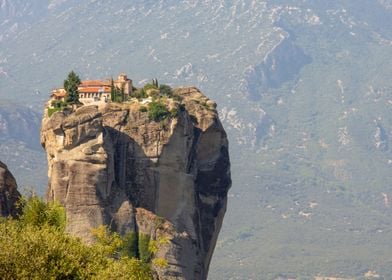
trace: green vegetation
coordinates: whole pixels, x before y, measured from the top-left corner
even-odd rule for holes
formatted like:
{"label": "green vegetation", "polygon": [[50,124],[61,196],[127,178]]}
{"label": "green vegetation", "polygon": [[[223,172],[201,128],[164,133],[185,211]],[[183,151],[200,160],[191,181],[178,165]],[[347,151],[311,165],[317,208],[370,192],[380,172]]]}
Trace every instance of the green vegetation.
{"label": "green vegetation", "polygon": [[[149,266],[143,263],[139,260],[132,258],[125,258],[116,261],[112,260],[109,267],[108,265],[105,269],[100,271],[98,275],[93,279],[112,279],[143,280],[152,279],[151,272]],[[157,259],[160,260],[162,259]]]}
{"label": "green vegetation", "polygon": [[64,89],[65,89],[67,93],[67,97],[66,101],[71,104],[78,104],[79,102],[79,97],[78,86],[80,85],[81,81],[78,75],[73,71],[71,71],[68,75],[67,79],[65,80],[64,81]]}
{"label": "green vegetation", "polygon": [[155,93],[159,95],[159,96],[163,96],[172,97],[173,95],[173,91],[171,87],[167,85],[163,84],[158,87],[158,85],[156,84],[152,84],[148,83],[143,87],[145,91],[152,90],[150,91],[154,94]]}
{"label": "green vegetation", "polygon": [[[47,203],[36,197],[21,201],[22,213],[18,220],[4,218],[0,220],[0,274],[2,279],[114,279],[147,280],[152,279],[151,271],[149,265],[139,260],[120,253],[126,238],[121,239],[118,234],[108,232],[105,227],[98,228],[95,232],[97,243],[91,246],[84,244],[77,238],[72,237],[64,233],[65,219],[65,209],[57,203]],[[133,240],[129,236],[127,240]]]}
{"label": "green vegetation", "polygon": [[160,98],[161,95],[159,91],[160,90],[152,89],[149,91],[149,96],[151,96],[152,100],[156,100],[156,99]]}
{"label": "green vegetation", "polygon": [[18,204],[23,208],[22,214],[19,219],[20,222],[25,225],[30,225],[36,227],[43,227],[47,225],[56,229],[60,231],[64,231],[66,223],[66,217],[64,208],[57,202],[52,202],[46,203],[40,198],[36,196],[33,196],[26,200],[27,199],[22,198]]}
{"label": "green vegetation", "polygon": [[111,81],[111,101],[114,102],[115,102],[117,93],[116,87],[114,85],[114,81],[112,76]]}
{"label": "green vegetation", "polygon": [[163,84],[159,86],[159,90],[161,94],[165,96],[172,97],[173,95],[173,91],[171,87],[167,85]]}
{"label": "green vegetation", "polygon": [[101,226],[91,231],[95,237],[97,242],[94,246],[98,247],[108,255],[116,259],[131,258],[137,259],[146,264],[150,264],[152,259],[154,264],[160,266],[161,268],[167,265],[167,261],[161,258],[152,258],[158,252],[160,246],[168,243],[170,239],[164,238],[160,238],[156,240],[151,239],[150,235],[140,233],[130,232],[122,237],[117,232],[112,232],[105,226]]}
{"label": "green vegetation", "polygon": [[125,101],[125,94],[123,86],[121,89],[115,86],[114,84],[113,77],[111,80],[111,101],[114,102],[118,102],[120,103]]}
{"label": "green vegetation", "polygon": [[113,91],[113,95],[111,95],[111,99],[114,103],[115,102],[121,103],[125,101],[125,97],[124,90],[123,88],[119,89],[118,87],[115,87]]}
{"label": "green vegetation", "polygon": [[147,107],[143,106],[142,105],[139,109],[139,112],[147,112],[148,111]]}
{"label": "green vegetation", "polygon": [[142,88],[134,90],[132,96],[138,99],[148,98],[147,97],[147,95],[144,89],[145,88]]}
{"label": "green vegetation", "polygon": [[55,112],[62,111],[62,108],[49,108],[47,109],[48,111],[48,117],[51,117]]}
{"label": "green vegetation", "polygon": [[161,268],[165,268],[168,264],[167,260],[166,260],[162,258],[155,258],[154,260],[153,258],[152,264],[153,262],[154,266]]}
{"label": "green vegetation", "polygon": [[68,107],[68,103],[65,101],[57,100],[53,100],[51,103],[51,106],[52,104],[53,108],[48,108],[48,117],[51,117],[55,112],[62,111],[66,108]]}
{"label": "green vegetation", "polygon": [[125,100],[125,90],[123,86],[122,86],[120,90],[120,92],[119,96],[120,102],[124,102]]}
{"label": "green vegetation", "polygon": [[148,104],[148,109],[149,119],[156,121],[159,121],[164,119],[168,117],[170,114],[166,106],[162,102],[158,101],[152,101],[152,102]]}
{"label": "green vegetation", "polygon": [[153,100],[154,101],[163,97],[173,98],[174,100],[181,101],[181,99],[178,95],[174,95],[173,90],[170,86],[163,84],[159,86],[158,85],[158,81],[155,79],[153,79],[153,83],[149,83],[145,84],[142,88],[135,88],[134,86],[132,96],[140,100],[146,98],[150,96]]}
{"label": "green vegetation", "polygon": [[0,252],[0,275],[6,279],[89,279],[93,275],[97,275],[98,268],[102,269],[104,256],[97,255],[79,241],[70,237],[50,226],[44,225],[39,228],[29,224],[25,225],[21,225],[18,221],[12,220],[3,220],[0,224],[0,246],[2,249]]}
{"label": "green vegetation", "polygon": [[145,234],[139,234],[138,240],[138,244],[139,256],[140,260],[147,263],[148,262],[149,262],[152,256],[152,253],[150,249],[150,236]]}
{"label": "green vegetation", "polygon": [[154,100],[158,99],[160,96],[161,95],[158,87],[153,80],[153,84],[149,83],[145,84],[143,88],[144,92],[148,93],[147,95],[151,97]]}
{"label": "green vegetation", "polygon": [[[2,57],[9,60],[2,65],[15,79],[0,78],[3,99],[21,100],[36,108],[40,101],[39,95],[25,94],[30,85],[41,90],[49,86],[47,76],[54,82],[62,77],[58,66],[68,64],[75,68],[98,73],[92,68],[113,69],[114,51],[137,68],[137,79],[156,75],[170,79],[178,68],[187,62],[194,62],[193,75],[182,72],[173,82],[180,84],[197,84],[223,108],[235,111],[235,116],[222,112],[223,124],[229,136],[233,185],[227,212],[212,261],[209,277],[215,280],[231,279],[276,279],[278,274],[323,275],[337,274],[358,279],[363,277],[354,274],[369,269],[376,270],[386,280],[392,275],[392,254],[386,245],[392,238],[392,207],[384,208],[381,193],[387,193],[390,201],[392,192],[390,180],[392,153],[391,132],[392,116],[391,112],[392,80],[390,76],[392,61],[390,11],[381,7],[390,0],[364,1],[322,1],[278,0],[264,6],[265,1],[255,1],[250,11],[250,1],[243,1],[242,12],[230,13],[232,6],[228,4],[218,10],[213,8],[214,2],[196,4],[190,10],[186,1],[178,2],[175,10],[169,5],[157,5],[147,16],[136,9],[120,19],[114,15],[119,8],[110,1],[100,1],[101,5],[90,5],[89,1],[82,1],[66,14],[60,8],[44,14],[38,13],[41,24],[20,24],[18,29],[27,28],[12,40],[2,40]],[[261,97],[258,101],[246,100],[250,94],[240,83],[250,68],[257,70],[258,66],[281,40],[281,34],[313,58],[313,62],[302,69],[295,80],[277,88],[266,89],[256,93]],[[18,142],[1,141],[1,158],[15,170],[17,179],[25,185],[46,181],[45,154],[24,147]],[[385,151],[374,148],[375,121],[386,129],[388,147]],[[98,61],[87,68],[85,59],[61,53],[73,47],[81,48],[80,54],[89,54]],[[102,30],[105,40],[94,45],[96,38],[94,29],[105,21],[121,32],[112,32],[110,28]],[[170,26],[177,31],[158,44],[159,30],[153,26]],[[350,143],[344,147],[338,143],[339,128],[347,127]],[[145,52],[152,45],[161,63],[146,62]],[[298,56],[288,47],[287,52],[275,57],[285,59]],[[288,72],[288,67],[277,67],[272,79]],[[314,214],[308,220],[298,216],[299,211],[309,211]],[[187,29],[191,35],[187,40],[180,40],[178,35]],[[54,44],[53,39],[61,34],[67,34],[60,44]],[[35,60],[24,59],[27,45]],[[194,22],[205,22],[209,29],[207,33]],[[306,209],[311,200],[320,203],[313,209]],[[264,76],[254,75],[256,84],[263,83]],[[342,82],[344,103],[339,89],[338,80]],[[249,233],[251,237],[240,239],[240,232]],[[116,48],[107,47],[108,41],[116,42]],[[149,3],[145,0],[141,7],[148,10]],[[217,54],[217,58],[206,58],[207,54]],[[92,17],[83,14],[87,8]],[[77,26],[84,26],[81,35]],[[207,75],[198,83],[198,76]],[[11,3],[21,3],[26,1],[7,1]],[[338,186],[345,186],[344,192]]]}
{"label": "green vegetation", "polygon": [[145,84],[143,88],[144,88],[145,91],[152,89],[154,89],[158,90],[158,87],[157,86],[150,83],[146,83],[148,84]]}
{"label": "green vegetation", "polygon": [[91,230],[91,232],[95,238],[96,242],[95,246],[97,246],[109,256],[115,258],[125,257],[128,255],[122,255],[122,251],[123,241],[119,234],[115,232],[111,232],[108,228],[107,226],[102,225],[97,228]]}
{"label": "green vegetation", "polygon": [[55,108],[64,108],[68,106],[68,103],[64,101],[58,100],[53,100],[51,103],[51,105]]}
{"label": "green vegetation", "polygon": [[121,254],[126,255],[132,258],[138,258],[139,254],[138,247],[138,235],[134,232],[128,232],[123,238],[123,243],[121,251]]}

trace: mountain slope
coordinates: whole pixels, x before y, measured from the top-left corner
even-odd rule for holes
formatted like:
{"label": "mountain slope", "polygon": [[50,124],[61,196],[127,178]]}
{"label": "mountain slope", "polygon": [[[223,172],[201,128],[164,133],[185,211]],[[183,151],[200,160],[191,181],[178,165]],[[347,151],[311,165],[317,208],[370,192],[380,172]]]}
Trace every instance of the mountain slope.
{"label": "mountain slope", "polygon": [[[115,0],[102,1],[87,0],[83,1],[51,1],[34,7],[34,14],[41,15],[33,22],[24,24],[0,43],[0,96],[40,106],[44,101],[50,88],[60,85],[68,72],[73,68],[84,78],[105,78],[126,71],[137,86],[154,77],[173,85],[194,84],[220,104],[219,113],[228,134],[231,146],[233,188],[230,193],[228,212],[211,266],[210,279],[247,279],[264,277],[327,274],[360,277],[369,270],[375,270],[382,275],[390,275],[392,256],[385,247],[392,234],[389,200],[392,191],[389,179],[392,165],[391,143],[392,135],[392,82],[390,78],[392,38],[390,1],[380,0],[341,1],[303,0],[248,1],[242,0],[220,1],[135,1]],[[22,11],[27,2],[14,4]]]}
{"label": "mountain slope", "polygon": [[39,141],[39,132],[41,115],[29,107],[23,105],[19,105],[12,102],[0,102],[0,157],[9,167],[18,179],[19,190],[24,191],[31,189],[33,187],[37,187],[38,194],[43,194],[47,181],[46,158]]}

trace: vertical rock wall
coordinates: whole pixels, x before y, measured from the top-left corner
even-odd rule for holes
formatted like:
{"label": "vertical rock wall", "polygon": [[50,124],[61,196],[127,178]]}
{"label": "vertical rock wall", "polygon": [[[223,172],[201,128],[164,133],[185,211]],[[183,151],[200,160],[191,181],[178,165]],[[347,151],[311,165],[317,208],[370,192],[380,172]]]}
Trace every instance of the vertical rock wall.
{"label": "vertical rock wall", "polygon": [[10,172],[5,164],[0,161],[0,216],[6,217],[7,216],[11,216],[16,217],[18,213],[18,209],[16,208],[16,204],[20,197],[20,193],[17,191],[17,187],[16,180]]}
{"label": "vertical rock wall", "polygon": [[[155,256],[165,258],[169,264],[166,268],[156,268],[156,276],[160,279],[206,279],[210,261],[226,208],[227,192],[231,185],[228,146],[227,138],[215,110],[216,104],[207,98],[195,88],[180,88],[175,93],[182,99],[177,116],[159,122],[151,121],[148,117],[148,113],[140,109],[141,103],[109,104],[100,108],[92,106],[85,106],[72,113],[56,113],[49,119],[46,115],[42,121],[41,142],[47,152],[49,165],[49,176],[48,199],[61,201],[67,209],[67,230],[89,242],[93,240],[89,229],[105,224],[122,234],[129,232],[148,235],[152,238],[169,240],[169,244],[162,244]],[[168,103],[176,103],[173,99]]]}

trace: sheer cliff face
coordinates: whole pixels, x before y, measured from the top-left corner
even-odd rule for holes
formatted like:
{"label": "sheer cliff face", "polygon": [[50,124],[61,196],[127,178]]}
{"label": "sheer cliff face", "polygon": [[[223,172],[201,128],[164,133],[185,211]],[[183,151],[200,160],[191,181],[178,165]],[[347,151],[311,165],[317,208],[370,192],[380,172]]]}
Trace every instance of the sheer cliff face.
{"label": "sheer cliff face", "polygon": [[14,176],[10,172],[5,164],[0,161],[0,216],[10,216],[17,217],[18,211],[15,205],[19,198],[20,198],[20,194],[17,190],[17,185]]}
{"label": "sheer cliff face", "polygon": [[169,264],[166,268],[156,268],[157,277],[161,279],[205,279],[226,208],[227,192],[231,185],[228,146],[226,135],[218,118],[214,103],[203,95],[195,88],[180,88],[175,91],[182,98],[181,105],[172,100],[168,101],[169,107],[178,106],[178,116],[158,122],[149,120],[147,112],[141,112],[139,103],[127,104],[108,104],[99,108],[92,106],[84,106],[72,114],[56,113],[50,118],[44,116],[41,132],[41,142],[47,152],[49,165],[49,185],[47,195],[49,200],[58,200],[64,204],[67,211],[68,231],[88,242],[93,241],[89,230],[104,223],[122,234],[132,231],[149,235],[155,239],[170,239],[169,243],[162,244],[155,256],[165,258]]}

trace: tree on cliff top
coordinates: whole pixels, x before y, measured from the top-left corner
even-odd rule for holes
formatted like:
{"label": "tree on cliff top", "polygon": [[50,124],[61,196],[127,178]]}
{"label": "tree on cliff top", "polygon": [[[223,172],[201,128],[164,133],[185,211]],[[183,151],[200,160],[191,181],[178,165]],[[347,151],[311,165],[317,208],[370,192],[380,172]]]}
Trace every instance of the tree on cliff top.
{"label": "tree on cliff top", "polygon": [[114,102],[116,101],[116,93],[117,93],[116,89],[114,85],[113,76],[111,79],[111,101]]}
{"label": "tree on cliff top", "polygon": [[67,102],[72,103],[70,104],[75,104],[79,103],[79,96],[78,87],[81,83],[81,81],[78,75],[73,71],[71,71],[68,75],[67,79],[65,80],[64,81],[64,89],[66,90],[67,94]]}

